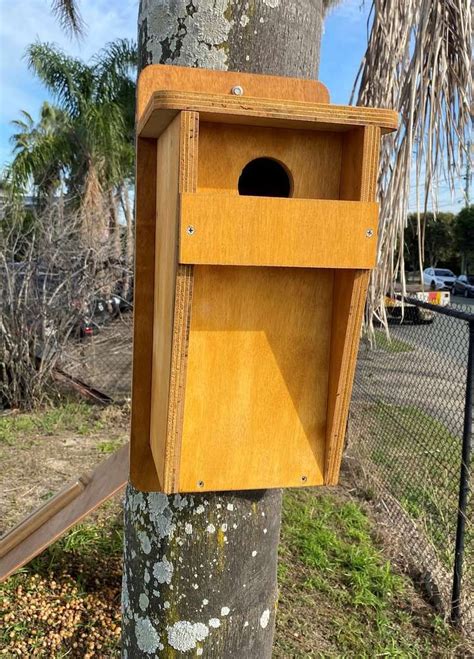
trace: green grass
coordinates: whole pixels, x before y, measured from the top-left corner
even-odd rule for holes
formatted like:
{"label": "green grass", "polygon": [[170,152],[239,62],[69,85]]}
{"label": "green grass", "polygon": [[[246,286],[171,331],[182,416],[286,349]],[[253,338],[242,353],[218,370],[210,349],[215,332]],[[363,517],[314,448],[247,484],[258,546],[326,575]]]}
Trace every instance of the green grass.
{"label": "green grass", "polygon": [[[452,566],[457,517],[459,475],[461,460],[461,439],[453,434],[440,422],[419,408],[412,406],[400,406],[378,403],[369,409],[368,413],[371,419],[370,456],[382,475],[389,490],[411,516],[422,525],[436,548],[440,557],[448,568]],[[474,530],[468,524],[466,538],[466,552],[468,561],[474,559]]]}
{"label": "green grass", "polygon": [[375,344],[377,348],[385,351],[391,353],[399,353],[410,352],[414,350],[414,347],[408,343],[397,338],[393,336],[388,337],[384,331],[375,329],[374,334]]}
{"label": "green grass", "polygon": [[431,610],[425,609],[424,634],[418,629],[420,613],[412,606],[413,584],[399,574],[385,557],[375,539],[371,523],[357,502],[341,501],[330,495],[316,495],[312,491],[287,492],[285,496],[279,576],[281,591],[280,609],[291,618],[293,627],[305,606],[317,606],[311,618],[324,626],[324,639],[329,645],[318,654],[310,654],[311,643],[305,648],[301,640],[312,628],[303,624],[296,634],[285,634],[283,628],[278,635],[278,656],[417,657],[436,656],[440,645],[447,650],[457,643],[455,635]]}
{"label": "green grass", "polygon": [[0,443],[12,445],[19,434],[41,435],[46,436],[67,431],[71,431],[83,435],[88,434],[103,428],[103,424],[98,417],[98,408],[83,402],[69,402],[57,407],[51,407],[30,413],[9,415],[4,417],[0,417]]}
{"label": "green grass", "polygon": [[[285,494],[279,568],[280,591],[274,657],[421,657],[450,656],[461,640],[426,604],[414,606],[413,601],[417,596],[409,579],[400,575],[387,559],[375,537],[372,523],[358,502],[343,500],[335,494],[322,494],[310,489],[289,492]],[[5,621],[0,634],[0,646],[8,656],[35,656],[33,650],[37,649],[38,655],[59,658],[69,656],[114,657],[119,655],[119,636],[122,536],[121,519],[116,503],[108,503],[99,520],[81,524],[1,586]]]}

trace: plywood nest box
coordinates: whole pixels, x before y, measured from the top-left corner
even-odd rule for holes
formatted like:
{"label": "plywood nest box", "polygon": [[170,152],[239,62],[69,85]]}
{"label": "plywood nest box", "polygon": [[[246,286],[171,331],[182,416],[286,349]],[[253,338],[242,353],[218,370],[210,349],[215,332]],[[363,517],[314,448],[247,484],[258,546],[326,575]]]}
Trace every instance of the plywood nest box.
{"label": "plywood nest box", "polygon": [[183,492],[239,490],[337,483],[369,272],[375,263],[377,232],[376,178],[381,134],[396,129],[398,116],[390,110],[330,105],[326,88],[317,81],[154,65],[143,70],[138,83],[137,137],[135,317],[132,419],[131,480],[138,489]]}

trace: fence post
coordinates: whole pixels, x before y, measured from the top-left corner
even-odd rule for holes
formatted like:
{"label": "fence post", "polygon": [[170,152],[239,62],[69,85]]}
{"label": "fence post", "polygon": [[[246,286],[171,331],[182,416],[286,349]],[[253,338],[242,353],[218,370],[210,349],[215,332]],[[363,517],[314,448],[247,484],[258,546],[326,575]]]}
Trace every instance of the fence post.
{"label": "fence post", "polygon": [[469,490],[469,472],[471,452],[472,430],[473,392],[474,360],[474,320],[469,320],[469,339],[465,402],[463,435],[462,440],[462,456],[460,474],[459,496],[455,550],[451,607],[451,621],[455,624],[459,624],[461,616],[461,593],[466,517],[466,513]]}

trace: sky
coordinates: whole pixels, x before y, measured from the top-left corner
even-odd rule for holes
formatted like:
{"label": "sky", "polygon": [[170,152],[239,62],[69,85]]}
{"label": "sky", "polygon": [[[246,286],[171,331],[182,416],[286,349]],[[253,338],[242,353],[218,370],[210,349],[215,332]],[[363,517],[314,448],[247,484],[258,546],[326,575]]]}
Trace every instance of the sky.
{"label": "sky", "polygon": [[[137,0],[78,0],[82,16],[87,26],[86,36],[80,42],[64,34],[50,11],[50,2],[46,0],[0,0],[0,169],[10,159],[11,151],[9,139],[13,131],[10,121],[19,117],[20,110],[26,110],[36,119],[43,100],[50,100],[48,93],[28,69],[24,57],[26,46],[37,40],[55,43],[69,53],[87,60],[107,43],[117,38],[136,38]],[[330,11],[325,22],[321,54],[320,79],[330,90],[332,103],[340,104],[348,103],[356,74],[367,44],[367,15],[370,5],[370,0],[346,0]],[[446,189],[440,201],[440,211],[452,210],[456,212],[462,207],[461,193],[457,194],[453,203]]]}

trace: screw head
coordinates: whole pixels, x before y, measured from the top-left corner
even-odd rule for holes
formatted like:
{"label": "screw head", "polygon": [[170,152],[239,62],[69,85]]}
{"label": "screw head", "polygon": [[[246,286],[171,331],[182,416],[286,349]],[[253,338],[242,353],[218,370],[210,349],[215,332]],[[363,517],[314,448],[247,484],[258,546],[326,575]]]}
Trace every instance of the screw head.
{"label": "screw head", "polygon": [[189,235],[193,235],[195,233],[195,229],[194,226],[190,225],[189,225],[186,230],[187,234]]}
{"label": "screw head", "polygon": [[231,93],[234,95],[240,96],[244,94],[244,91],[242,87],[238,85],[237,85],[233,87],[232,86]]}
{"label": "screw head", "polygon": [[204,481],[200,480],[197,482],[197,486],[200,488],[203,488],[204,486]]}
{"label": "screw head", "polygon": [[302,482],[305,482],[303,483],[307,482],[308,479],[306,475],[303,475],[301,478]]}
{"label": "screw head", "polygon": [[370,228],[366,230],[366,237],[371,238],[374,234],[374,233],[373,229]]}

